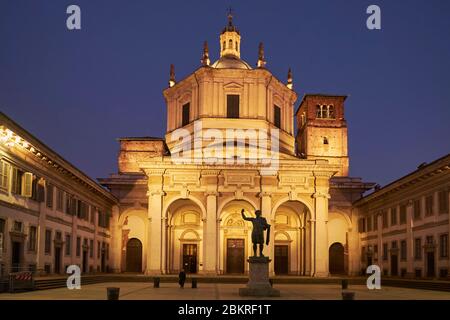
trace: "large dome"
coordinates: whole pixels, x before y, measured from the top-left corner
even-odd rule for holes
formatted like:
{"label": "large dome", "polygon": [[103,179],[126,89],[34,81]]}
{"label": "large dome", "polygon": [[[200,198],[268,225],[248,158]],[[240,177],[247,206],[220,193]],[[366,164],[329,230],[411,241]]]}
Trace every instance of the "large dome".
{"label": "large dome", "polygon": [[227,68],[236,69],[245,69],[250,70],[252,69],[248,63],[235,56],[228,55],[222,57],[212,64],[211,67],[214,68],[223,69]]}

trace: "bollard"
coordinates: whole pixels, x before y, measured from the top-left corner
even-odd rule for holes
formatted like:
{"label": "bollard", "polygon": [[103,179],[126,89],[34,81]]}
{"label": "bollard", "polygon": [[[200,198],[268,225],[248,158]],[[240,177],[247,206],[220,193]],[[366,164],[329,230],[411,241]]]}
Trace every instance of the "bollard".
{"label": "bollard", "polygon": [[160,279],[159,277],[155,277],[154,280],[154,288],[159,288],[160,286]]}
{"label": "bollard", "polygon": [[347,291],[342,291],[342,300],[355,300],[355,292]]}
{"label": "bollard", "polygon": [[119,296],[120,288],[114,287],[108,287],[107,290],[107,300],[119,300]]}
{"label": "bollard", "polygon": [[341,286],[342,286],[342,290],[346,290],[348,287],[348,280],[346,279],[342,279]]}
{"label": "bollard", "polygon": [[197,288],[197,279],[192,279],[192,288]]}

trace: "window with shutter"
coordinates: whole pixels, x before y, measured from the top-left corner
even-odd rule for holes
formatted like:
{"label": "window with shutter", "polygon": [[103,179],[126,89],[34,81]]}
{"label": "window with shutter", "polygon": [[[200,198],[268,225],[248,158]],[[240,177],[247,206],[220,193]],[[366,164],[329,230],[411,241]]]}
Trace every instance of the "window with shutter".
{"label": "window with shutter", "polygon": [[71,214],[71,195],[67,193],[66,194],[66,206],[65,210],[66,214]]}
{"label": "window with shutter", "polygon": [[429,216],[432,215],[433,215],[433,203],[434,201],[432,193],[431,195],[426,196],[425,201],[425,215]]}
{"label": "window with shutter", "polygon": [[28,243],[28,247],[29,251],[36,251],[36,246],[37,232],[37,228],[34,226],[30,226],[29,229],[29,233],[28,238],[29,236]]}
{"label": "window with shutter", "polygon": [[19,179],[19,169],[15,167],[13,167],[12,170],[11,190],[11,192],[15,194],[19,194],[21,189],[21,179]]}
{"label": "window with shutter", "polygon": [[400,224],[406,224],[406,205],[401,205],[400,208]]}
{"label": "window with shutter", "polygon": [[48,184],[47,187],[46,200],[46,204],[48,208],[53,208],[53,201],[54,193],[54,189],[53,185]]}
{"label": "window with shutter", "polygon": [[91,238],[89,246],[89,254],[90,258],[93,258],[94,254],[94,242]]}
{"label": "window with shutter", "polygon": [[76,242],[76,256],[79,257],[81,253],[81,237],[77,237]]}
{"label": "window with shutter", "polygon": [[66,234],[65,241],[65,255],[71,255],[71,236],[70,234]]}
{"label": "window with shutter", "polygon": [[25,172],[22,177],[22,186],[21,195],[25,197],[31,198],[33,194],[32,189],[33,191],[33,174],[29,172]]}
{"label": "window with shutter", "polygon": [[93,223],[95,222],[95,218],[96,208],[92,206],[90,208],[90,222]]}
{"label": "window with shutter", "polygon": [[78,218],[81,218],[79,219],[83,218],[82,215],[82,204],[81,200],[77,200],[77,214],[76,214]]}
{"label": "window with shutter", "polygon": [[43,185],[39,184],[37,184],[36,190],[37,188],[36,194],[37,192],[36,200],[39,202],[44,202],[45,200],[45,187]]}
{"label": "window with shutter", "polygon": [[420,199],[416,199],[418,200],[415,200],[413,205],[414,211],[414,219],[420,219],[421,217],[421,203]]}
{"label": "window with shutter", "polygon": [[406,260],[407,258],[407,244],[406,240],[402,240],[401,242],[400,259],[402,260]]}
{"label": "window with shutter", "polygon": [[76,199],[72,197],[71,201],[71,205],[70,214],[74,216],[77,215],[77,201]]}
{"label": "window with shutter", "polygon": [[414,257],[416,260],[421,259],[422,255],[422,251],[421,238],[416,238],[414,242]]}
{"label": "window with shutter", "polygon": [[439,213],[441,214],[448,213],[449,211],[449,196],[448,198],[449,192],[446,190],[441,190],[443,191],[439,191],[438,195],[439,205]]}
{"label": "window with shutter", "polygon": [[0,168],[0,188],[6,190],[8,190],[9,181],[10,173],[10,164],[4,161],[1,161]]}
{"label": "window with shutter", "polygon": [[447,258],[448,256],[448,234],[444,234],[440,235],[440,242],[439,246],[440,250],[440,257],[443,258]]}
{"label": "window with shutter", "polygon": [[63,198],[64,194],[63,191],[58,188],[57,191],[57,197],[56,208],[57,210],[62,212],[63,210]]}
{"label": "window with shutter", "polygon": [[45,254],[51,254],[51,247],[52,235],[52,231],[48,229],[45,232],[45,237],[44,250]]}
{"label": "window with shutter", "polygon": [[391,208],[391,225],[396,225],[397,223],[397,208],[395,207],[393,208]]}

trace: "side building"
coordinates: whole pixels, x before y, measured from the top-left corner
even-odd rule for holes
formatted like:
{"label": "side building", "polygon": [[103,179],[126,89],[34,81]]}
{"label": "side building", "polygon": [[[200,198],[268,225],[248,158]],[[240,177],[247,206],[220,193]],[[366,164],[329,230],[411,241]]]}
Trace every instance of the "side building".
{"label": "side building", "polygon": [[450,231],[449,214],[450,166],[450,154],[427,164],[423,164],[415,171],[391,183],[354,203],[359,215],[359,226],[361,253],[361,265],[363,273],[368,265],[376,264],[380,267],[384,276],[415,278],[448,278],[450,265],[449,254],[449,235]]}
{"label": "side building", "polygon": [[40,274],[55,274],[64,273],[68,265],[78,264],[83,272],[107,272],[109,268],[111,235],[109,222],[113,206],[117,203],[115,197],[4,114],[0,112],[0,275],[4,276],[10,272],[21,271],[36,271]]}

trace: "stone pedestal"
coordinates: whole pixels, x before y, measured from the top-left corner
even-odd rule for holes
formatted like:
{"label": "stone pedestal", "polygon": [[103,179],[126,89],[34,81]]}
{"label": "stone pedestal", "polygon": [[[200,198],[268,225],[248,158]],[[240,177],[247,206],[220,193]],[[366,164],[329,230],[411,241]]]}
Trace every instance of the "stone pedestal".
{"label": "stone pedestal", "polygon": [[269,264],[271,260],[267,257],[251,257],[247,260],[249,264],[249,280],[246,287],[239,289],[239,296],[275,297],[280,297],[280,291],[273,288],[272,287],[269,281]]}

